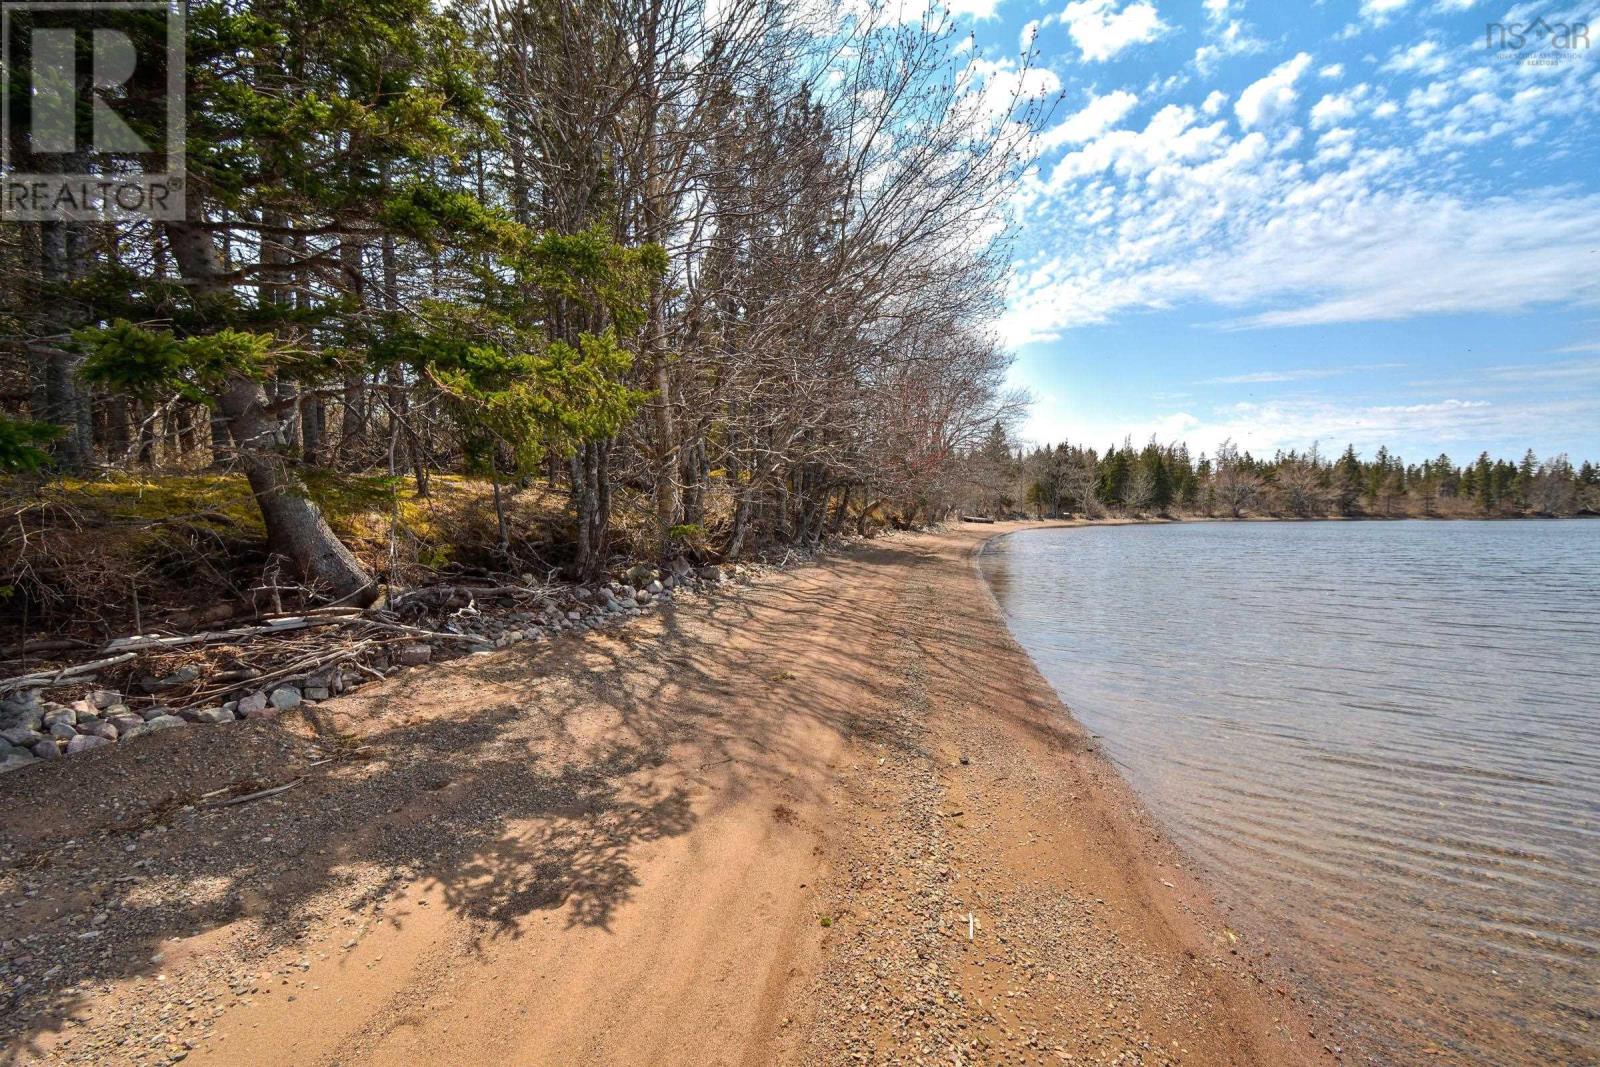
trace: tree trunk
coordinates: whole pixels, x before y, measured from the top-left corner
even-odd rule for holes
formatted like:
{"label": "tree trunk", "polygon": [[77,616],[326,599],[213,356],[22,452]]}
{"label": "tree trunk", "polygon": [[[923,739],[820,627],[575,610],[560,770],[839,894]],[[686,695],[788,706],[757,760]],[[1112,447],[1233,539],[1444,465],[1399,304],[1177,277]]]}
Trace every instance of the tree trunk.
{"label": "tree trunk", "polygon": [[216,399],[225,416],[243,470],[263,516],[270,550],[289,558],[305,582],[334,601],[365,607],[377,599],[376,584],[350,550],[339,540],[279,451],[281,425],[265,405],[260,384],[241,375],[232,375]]}
{"label": "tree trunk", "polygon": [[[306,582],[338,601],[365,607],[376,599],[376,583],[346,546],[337,538],[280,453],[280,426],[266,406],[262,385],[242,375],[232,374],[213,394],[265,523],[269,549],[288,558]],[[217,249],[204,227],[188,221],[165,223],[169,245],[185,279],[199,301],[227,294],[230,287]]]}

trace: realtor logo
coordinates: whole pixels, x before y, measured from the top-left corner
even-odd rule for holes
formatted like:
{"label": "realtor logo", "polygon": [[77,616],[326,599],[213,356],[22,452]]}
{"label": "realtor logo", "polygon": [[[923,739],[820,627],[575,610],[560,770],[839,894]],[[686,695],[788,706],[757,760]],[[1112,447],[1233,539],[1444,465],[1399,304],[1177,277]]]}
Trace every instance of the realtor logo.
{"label": "realtor logo", "polygon": [[1492,22],[1486,24],[1485,47],[1503,54],[1515,54],[1525,52],[1541,56],[1546,62],[1588,51],[1591,44],[1589,23],[1582,21],[1550,21],[1541,16],[1529,22]]}
{"label": "realtor logo", "polygon": [[185,87],[185,36],[183,0],[127,0],[120,2],[53,0],[7,0],[0,9],[0,217],[8,221],[91,221],[134,218],[172,220],[184,217]]}

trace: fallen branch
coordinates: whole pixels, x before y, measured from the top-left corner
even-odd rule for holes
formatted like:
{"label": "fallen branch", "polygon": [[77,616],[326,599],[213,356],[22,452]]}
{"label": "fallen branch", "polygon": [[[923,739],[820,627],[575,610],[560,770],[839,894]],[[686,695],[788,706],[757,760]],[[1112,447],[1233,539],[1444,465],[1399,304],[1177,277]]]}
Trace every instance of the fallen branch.
{"label": "fallen branch", "polygon": [[221,808],[235,805],[280,794],[302,783],[305,779],[301,777],[287,784],[219,801],[207,803],[199,806],[207,808]]}
{"label": "fallen branch", "polygon": [[121,654],[53,671],[42,672],[0,680],[0,692],[10,692],[18,689],[37,688],[50,688],[83,681],[104,669],[120,665],[135,658],[135,652]]}
{"label": "fallen branch", "polygon": [[330,616],[311,618],[303,616],[286,616],[262,626],[245,627],[224,631],[210,631],[197,634],[166,637],[139,635],[115,639],[106,646],[104,651],[109,652],[175,648],[189,645],[232,641],[247,637],[289,632],[315,626],[352,621],[340,616]]}

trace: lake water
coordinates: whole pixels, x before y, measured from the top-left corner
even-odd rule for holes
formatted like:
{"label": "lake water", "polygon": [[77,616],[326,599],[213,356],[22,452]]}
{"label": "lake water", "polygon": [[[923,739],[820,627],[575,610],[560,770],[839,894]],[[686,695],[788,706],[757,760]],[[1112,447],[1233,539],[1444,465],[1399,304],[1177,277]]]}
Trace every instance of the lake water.
{"label": "lake water", "polygon": [[1320,1003],[1341,1014],[1353,1049],[1384,1063],[1600,1064],[1600,521],[1212,523],[1028,531],[989,543],[983,565],[1017,639],[1228,905],[1230,925],[1293,974]]}

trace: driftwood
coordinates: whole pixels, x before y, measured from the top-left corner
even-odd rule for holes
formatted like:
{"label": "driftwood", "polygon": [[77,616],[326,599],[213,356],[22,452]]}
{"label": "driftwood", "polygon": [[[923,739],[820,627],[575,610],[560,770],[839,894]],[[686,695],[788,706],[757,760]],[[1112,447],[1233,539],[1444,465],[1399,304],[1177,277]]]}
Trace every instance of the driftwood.
{"label": "driftwood", "polygon": [[987,524],[994,524],[996,521],[993,517],[961,515],[961,521],[970,523]]}
{"label": "driftwood", "polygon": [[123,664],[135,658],[135,653],[127,652],[122,654],[59,669],[55,671],[47,671],[0,680],[0,693],[32,688],[49,688],[57,686],[80,683],[92,677],[101,670]]}
{"label": "driftwood", "polygon": [[166,637],[139,635],[115,639],[104,648],[106,652],[167,649],[196,644],[204,644],[235,640],[261,635],[288,632],[314,626],[343,622],[348,620],[339,616],[307,618],[300,615],[282,618],[261,626],[246,627],[223,631],[211,631],[198,634]]}
{"label": "driftwood", "polygon": [[[28,688],[45,689],[87,682],[102,670],[126,664],[143,652],[164,651],[210,644],[244,642],[254,638],[278,636],[312,628],[345,627],[357,629],[356,640],[343,647],[320,652],[250,678],[241,677],[239,672],[227,672],[211,681],[224,683],[220,689],[212,685],[189,700],[203,700],[235,688],[244,680],[262,688],[274,681],[295,677],[349,659],[384,642],[373,639],[372,631],[382,631],[430,641],[459,642],[481,648],[494,648],[494,641],[478,635],[435,630],[399,622],[388,611],[335,606],[309,609],[297,614],[260,615],[261,624],[178,635],[136,634],[112,640],[101,649],[101,658],[75,665],[38,671],[0,680],[0,694]],[[459,596],[470,606],[475,598],[532,598],[547,602],[550,593],[533,587],[508,585],[477,587],[457,585],[419,589],[398,598],[397,603],[446,607]],[[64,641],[24,645],[26,651],[41,651],[47,648],[93,647],[86,642]]]}

